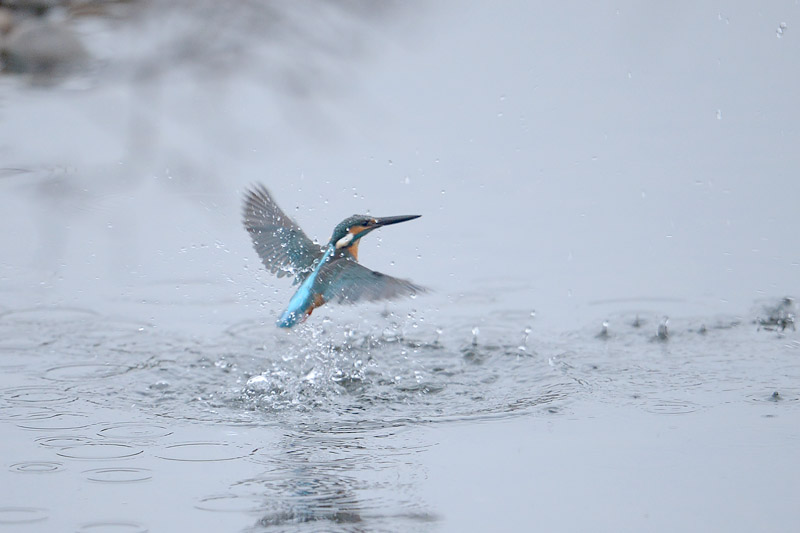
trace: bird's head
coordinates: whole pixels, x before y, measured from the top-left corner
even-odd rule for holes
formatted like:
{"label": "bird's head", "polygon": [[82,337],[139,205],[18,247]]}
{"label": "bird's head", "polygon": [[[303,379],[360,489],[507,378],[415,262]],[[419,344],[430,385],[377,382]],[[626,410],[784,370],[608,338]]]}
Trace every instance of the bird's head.
{"label": "bird's head", "polygon": [[353,215],[339,223],[334,229],[329,245],[339,249],[349,248],[357,244],[360,238],[377,228],[418,218],[421,215],[415,215],[397,216],[378,218],[365,215]]}

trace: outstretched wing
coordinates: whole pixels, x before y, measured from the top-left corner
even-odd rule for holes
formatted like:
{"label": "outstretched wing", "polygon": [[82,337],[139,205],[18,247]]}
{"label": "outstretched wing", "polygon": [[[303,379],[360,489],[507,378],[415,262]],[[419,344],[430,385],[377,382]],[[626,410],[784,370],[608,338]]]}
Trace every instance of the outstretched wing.
{"label": "outstretched wing", "polygon": [[412,297],[419,293],[427,292],[427,289],[409,281],[392,277],[369,269],[346,257],[339,257],[324,265],[320,271],[318,280],[319,286],[324,287],[323,295],[324,301],[332,301],[340,303],[354,303],[362,301],[372,301],[405,297]]}
{"label": "outstretched wing", "polygon": [[253,189],[246,192],[243,211],[243,222],[253,241],[254,248],[268,270],[279,277],[293,275],[296,283],[304,279],[312,269],[314,263],[322,254],[321,248],[313,243],[299,227],[296,223],[283,213],[263,185],[256,185]]}

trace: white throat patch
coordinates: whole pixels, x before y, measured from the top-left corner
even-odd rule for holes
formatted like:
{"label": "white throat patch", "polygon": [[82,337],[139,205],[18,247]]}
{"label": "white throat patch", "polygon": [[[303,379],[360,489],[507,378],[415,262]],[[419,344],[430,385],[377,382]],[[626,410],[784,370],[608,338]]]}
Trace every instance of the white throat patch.
{"label": "white throat patch", "polygon": [[345,247],[349,245],[352,241],[354,237],[355,236],[351,233],[347,233],[346,235],[337,241],[335,245],[336,249],[340,249]]}

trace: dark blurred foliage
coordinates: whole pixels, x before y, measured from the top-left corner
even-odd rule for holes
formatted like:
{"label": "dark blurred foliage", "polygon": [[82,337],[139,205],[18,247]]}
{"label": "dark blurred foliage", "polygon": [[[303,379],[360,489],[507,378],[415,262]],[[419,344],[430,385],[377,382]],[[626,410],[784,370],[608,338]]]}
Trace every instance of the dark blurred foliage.
{"label": "dark blurred foliage", "polygon": [[[400,11],[396,1],[343,0],[310,0],[306,1],[256,0],[221,2],[214,0],[0,0],[0,24],[3,73],[34,74],[38,80],[89,69],[100,75],[148,80],[176,72],[192,71],[215,76],[228,75],[246,65],[275,89],[300,97],[308,97],[323,78],[336,76],[342,67],[340,61],[360,56],[370,50],[371,37],[379,36],[381,26]],[[104,50],[102,42],[93,43],[91,37],[98,33],[98,24],[119,39],[119,44]]]}

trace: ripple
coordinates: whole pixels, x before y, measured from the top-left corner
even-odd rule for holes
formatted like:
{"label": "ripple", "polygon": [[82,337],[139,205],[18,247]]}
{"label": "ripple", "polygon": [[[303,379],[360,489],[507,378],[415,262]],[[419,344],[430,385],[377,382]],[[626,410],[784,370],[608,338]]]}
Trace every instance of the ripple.
{"label": "ripple", "polygon": [[50,436],[37,439],[35,440],[39,445],[51,448],[72,448],[81,445],[92,444],[95,442],[92,438],[84,436]]}
{"label": "ripple", "polygon": [[21,337],[4,335],[4,339],[0,339],[0,350],[4,351],[23,350],[31,350],[39,347],[45,342],[41,337],[29,336]]}
{"label": "ripple", "polygon": [[133,368],[125,365],[109,364],[83,363],[59,366],[51,368],[45,371],[43,378],[55,381],[79,381],[79,382],[96,379],[102,379],[123,374],[129,371]]}
{"label": "ripple", "polygon": [[649,404],[644,407],[645,411],[655,414],[665,414],[669,415],[678,414],[686,414],[695,412],[700,410],[700,406],[691,402],[680,400],[652,400]]}
{"label": "ripple", "polygon": [[156,457],[167,460],[194,462],[210,462],[234,460],[246,457],[251,455],[257,450],[243,446],[221,442],[189,442],[165,446],[161,452],[155,454]]}
{"label": "ripple", "polygon": [[44,461],[32,461],[28,462],[24,462],[12,464],[8,469],[13,472],[38,474],[59,472],[64,470],[64,463]]}
{"label": "ripple", "polygon": [[151,470],[143,468],[103,468],[84,471],[83,473],[88,480],[96,482],[118,484],[129,483],[133,483],[145,481],[152,479],[153,475]]}
{"label": "ripple", "polygon": [[143,453],[143,450],[126,444],[106,444],[90,443],[62,449],[56,455],[68,458],[76,459],[97,460],[120,459],[132,457]]}
{"label": "ripple", "polygon": [[95,318],[99,315],[92,310],[80,308],[64,307],[38,307],[6,311],[8,312],[0,313],[0,321],[11,321],[16,323],[33,324],[60,322],[67,322],[82,321]]}
{"label": "ripple", "polygon": [[98,435],[109,438],[135,440],[140,439],[154,439],[164,437],[172,434],[173,432],[164,426],[152,424],[131,422],[133,423],[123,423],[105,427],[98,432]]}
{"label": "ripple", "polygon": [[94,327],[81,331],[81,338],[85,340],[105,341],[121,339],[126,339],[141,334],[152,326],[144,322],[140,322],[110,319],[105,319],[98,323],[93,325]]}
{"label": "ripple", "polygon": [[0,405],[0,420],[5,421],[10,421],[39,420],[53,416],[53,412],[38,406]]}
{"label": "ripple", "polygon": [[233,337],[259,342],[263,342],[267,333],[275,326],[271,322],[265,321],[260,321],[248,320],[233,325],[226,329],[225,333]]}
{"label": "ripple", "polygon": [[768,402],[776,404],[786,402],[797,402],[800,398],[794,391],[777,391],[777,390],[770,393],[764,393],[747,395],[749,400],[755,402]]}
{"label": "ripple", "polygon": [[27,507],[0,507],[0,524],[15,524],[30,523],[45,520],[49,517],[47,510],[39,508]]}
{"label": "ripple", "polygon": [[57,430],[80,429],[88,427],[92,424],[88,415],[76,413],[56,413],[46,417],[38,418],[31,418],[26,421],[18,423],[17,426],[24,429],[41,430]]}
{"label": "ripple", "polygon": [[[14,351],[10,351],[9,353],[5,353],[0,356],[0,372],[5,373],[13,373],[22,371],[30,366],[31,358],[30,354],[24,353],[17,353]],[[0,345],[0,351],[5,349]]]}
{"label": "ripple", "polygon": [[4,397],[7,401],[15,403],[51,405],[68,403],[76,401],[77,397],[71,395],[63,391],[53,387],[37,387],[22,387],[7,389],[0,391],[0,396]]}
{"label": "ripple", "polygon": [[262,496],[254,495],[244,496],[233,494],[219,495],[202,498],[195,506],[197,509],[216,512],[261,512],[265,507],[265,498]]}
{"label": "ripple", "polygon": [[140,523],[123,521],[105,521],[103,522],[95,522],[84,524],[77,529],[78,533],[148,533],[148,528]]}

